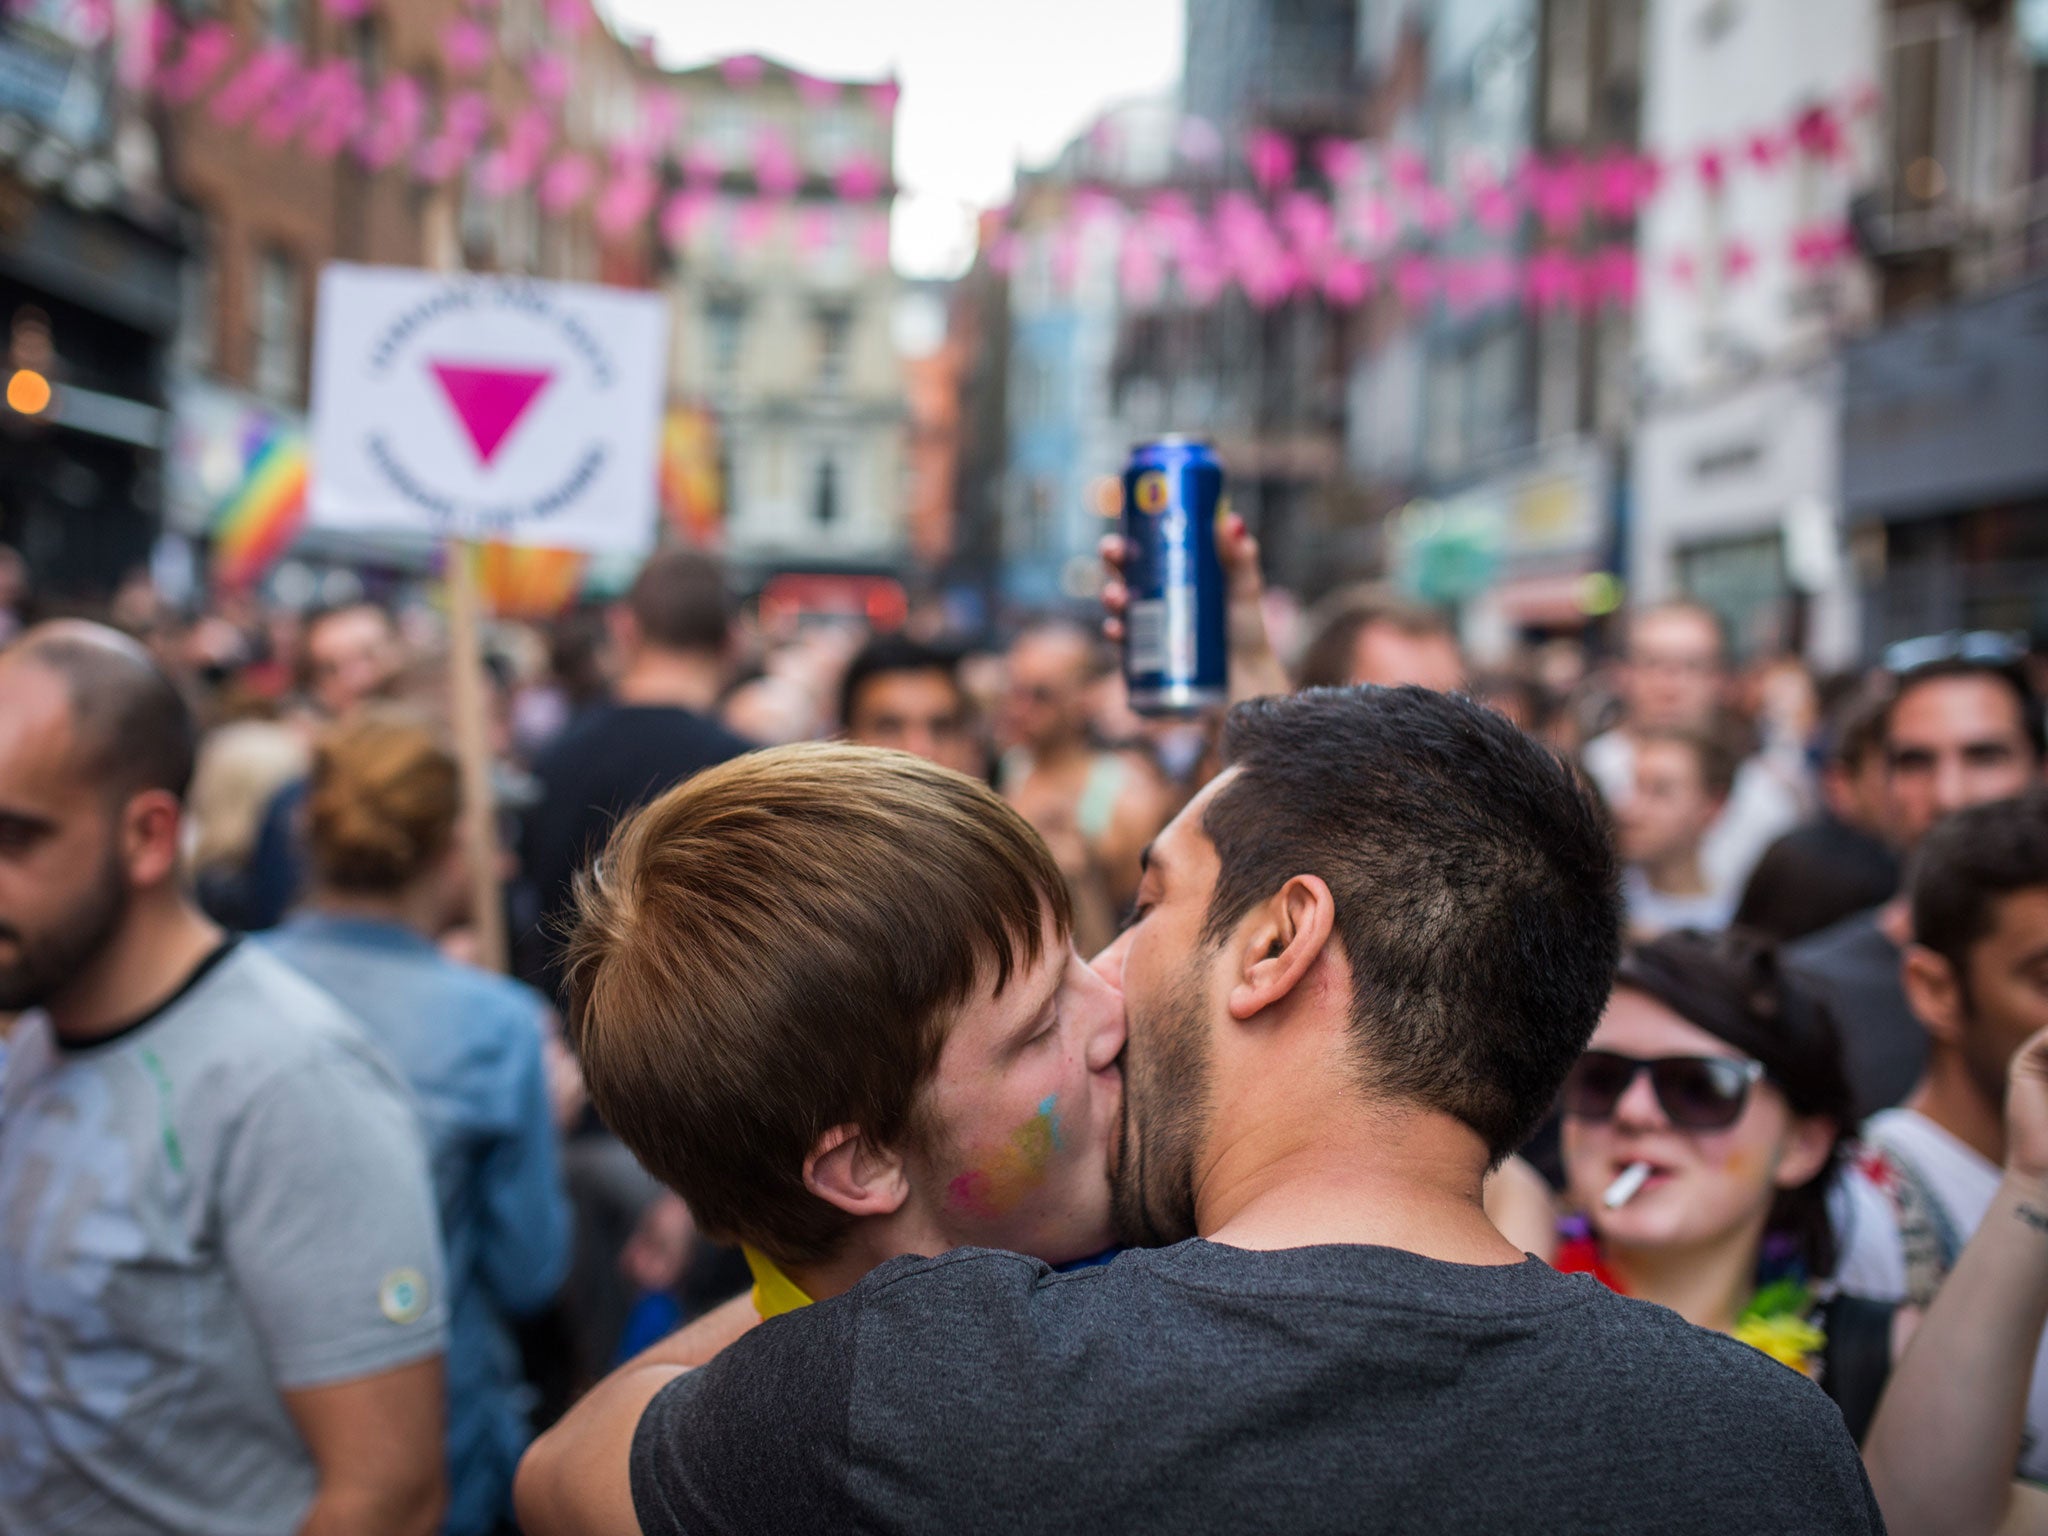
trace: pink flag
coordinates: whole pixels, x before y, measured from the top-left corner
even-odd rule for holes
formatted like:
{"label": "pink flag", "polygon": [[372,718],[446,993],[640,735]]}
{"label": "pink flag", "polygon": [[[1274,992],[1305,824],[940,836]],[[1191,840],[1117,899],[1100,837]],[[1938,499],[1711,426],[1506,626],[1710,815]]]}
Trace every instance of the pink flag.
{"label": "pink flag", "polygon": [[1568,252],[1556,247],[1546,247],[1528,260],[1524,273],[1525,297],[1532,309],[1551,310],[1566,307],[1572,303],[1580,287],[1578,263]]}
{"label": "pink flag", "polygon": [[754,171],[756,181],[762,192],[773,198],[786,198],[800,186],[803,178],[798,160],[786,136],[776,127],[764,126],[757,131],[754,141]]}
{"label": "pink flag", "polygon": [[686,188],[673,194],[664,206],[660,220],[660,232],[665,242],[674,250],[690,246],[712,210],[713,199],[708,193]]}
{"label": "pink flag", "polygon": [[1721,268],[1723,281],[1731,287],[1744,281],[1752,275],[1757,264],[1757,257],[1754,249],[1747,241],[1737,238],[1729,241],[1724,249]]}
{"label": "pink flag", "polygon": [[1079,228],[1073,220],[1061,224],[1053,235],[1049,259],[1050,274],[1055,288],[1063,293],[1072,291],[1078,273],[1080,254]]}
{"label": "pink flag", "polygon": [[680,100],[665,91],[651,88],[642,92],[639,99],[640,137],[643,144],[651,149],[660,149],[668,144],[681,122],[682,113]]}
{"label": "pink flag", "polygon": [[302,150],[319,160],[330,160],[359,133],[365,113],[364,93],[352,63],[338,58],[316,68],[305,89],[310,102],[308,122],[301,141]]}
{"label": "pink flag", "polygon": [[1643,192],[1642,181],[1636,157],[1625,149],[1604,154],[1590,169],[1593,202],[1599,213],[1610,220],[1625,222],[1635,217]]}
{"label": "pink flag", "polygon": [[877,116],[887,118],[895,112],[900,96],[900,85],[892,79],[879,82],[868,87],[867,95],[871,108]]}
{"label": "pink flag", "polygon": [[1247,133],[1245,140],[1245,159],[1254,179],[1260,187],[1269,192],[1293,179],[1296,160],[1294,146],[1285,136],[1267,129],[1254,129]]}
{"label": "pink flag", "polygon": [[234,54],[236,43],[232,29],[223,22],[206,22],[187,33],[177,60],[162,76],[158,93],[168,103],[178,105],[190,101],[210,86]]}
{"label": "pink flag", "polygon": [[727,85],[736,89],[747,89],[757,84],[763,75],[764,67],[762,59],[756,55],[736,55],[719,60],[718,68]]}
{"label": "pink flag", "polygon": [[207,110],[210,118],[224,126],[239,125],[264,106],[297,68],[297,53],[286,43],[270,43],[256,50],[210,101]]}
{"label": "pink flag", "polygon": [[572,70],[569,58],[560,51],[549,50],[534,54],[528,61],[527,72],[528,80],[537,97],[543,102],[558,105],[565,99],[572,86]]}
{"label": "pink flag", "polygon": [[1388,173],[1395,186],[1412,194],[1429,184],[1428,160],[1412,145],[1397,145],[1385,153],[1385,162]]}
{"label": "pink flag", "polygon": [[481,72],[490,62],[493,50],[492,36],[484,24],[471,17],[459,16],[448,21],[441,31],[441,54],[453,74],[461,78],[468,78]]}
{"label": "pink flag", "polygon": [[593,19],[592,14],[585,0],[547,0],[547,14],[550,25],[555,32],[567,38],[580,38],[588,30]]}
{"label": "pink flag", "polygon": [[357,154],[360,161],[371,170],[382,170],[410,153],[416,145],[425,116],[425,100],[422,88],[410,75],[399,74],[388,79],[380,90],[369,116],[368,126],[358,141]]}
{"label": "pink flag", "polygon": [[1366,263],[1348,255],[1339,255],[1328,264],[1323,273],[1322,284],[1324,294],[1333,303],[1343,307],[1355,307],[1371,294],[1373,286],[1373,271]]}
{"label": "pink flag", "polygon": [[842,200],[850,202],[863,202],[873,199],[882,189],[884,180],[882,168],[878,161],[867,153],[858,151],[848,156],[835,176],[835,189]]}
{"label": "pink flag", "polygon": [[1470,185],[1468,195],[1474,221],[1484,232],[1497,237],[1505,235],[1514,227],[1518,214],[1518,207],[1514,192],[1506,185],[1488,174],[1477,177]]}
{"label": "pink flag", "polygon": [[1583,215],[1584,176],[1581,165],[1576,156],[1566,153],[1531,159],[1525,185],[1531,204],[1548,233],[1556,237],[1566,237],[1575,231]]}
{"label": "pink flag", "polygon": [[595,178],[595,172],[589,157],[571,151],[558,156],[548,167],[541,181],[539,195],[540,205],[546,213],[559,215],[581,205],[590,195]]}
{"label": "pink flag", "polygon": [[1228,280],[1228,267],[1208,246],[1182,252],[1180,267],[1180,288],[1191,302],[1199,306],[1211,305],[1221,294]]}
{"label": "pink flag", "polygon": [[1833,108],[1823,103],[1808,108],[1799,115],[1792,128],[1792,138],[1801,151],[1814,158],[1830,162],[1839,160],[1845,156],[1847,146],[1840,121]]}
{"label": "pink flag", "polygon": [[1183,159],[1200,164],[1213,164],[1223,157],[1224,147],[1222,136],[1213,124],[1201,117],[1189,116],[1181,119],[1175,131],[1174,142],[1176,151]]}
{"label": "pink flag", "polygon": [[1335,221],[1329,206],[1322,198],[1304,191],[1291,192],[1282,200],[1279,211],[1279,222],[1286,231],[1296,253],[1311,271],[1320,271],[1334,245]]}
{"label": "pink flag", "polygon": [[280,145],[296,134],[309,115],[312,103],[307,87],[311,72],[294,56],[289,72],[278,83],[270,100],[256,116],[253,126],[256,137],[269,144]]}
{"label": "pink flag", "polygon": [[807,203],[797,211],[794,222],[793,236],[798,252],[805,257],[814,256],[832,245],[834,232],[832,211],[822,205]]}
{"label": "pink flag", "polygon": [[609,238],[618,238],[645,220],[658,194],[658,185],[650,165],[644,156],[630,153],[615,156],[612,177],[597,201],[594,217],[600,233]]}
{"label": "pink flag", "polygon": [[1673,285],[1687,290],[1693,287],[1697,279],[1697,264],[1694,258],[1689,254],[1681,252],[1670,257],[1667,263],[1667,270]]}
{"label": "pink flag", "polygon": [[1014,270],[1018,256],[1018,242],[1016,236],[1007,232],[998,236],[988,248],[988,262],[991,269],[1001,275],[1007,275]]}
{"label": "pink flag", "polygon": [[1415,208],[1417,220],[1423,229],[1434,238],[1441,238],[1455,226],[1457,215],[1456,205],[1451,197],[1433,184],[1426,184],[1415,192]]}
{"label": "pink flag", "polygon": [[837,82],[798,72],[794,76],[797,93],[805,105],[814,109],[832,105],[838,98],[840,88]]}
{"label": "pink flag", "polygon": [[741,254],[752,254],[765,245],[775,232],[779,210],[775,203],[759,198],[751,198],[740,202],[733,221],[733,240],[735,248]]}
{"label": "pink flag", "polygon": [[117,66],[120,83],[130,91],[142,91],[154,84],[163,68],[171,42],[177,31],[176,19],[167,5],[153,4],[147,10],[131,20],[122,32]]}
{"label": "pink flag", "polygon": [[1363,167],[1364,155],[1359,145],[1352,141],[1333,137],[1319,140],[1316,150],[1318,165],[1325,178],[1333,188],[1342,188],[1357,178]]}
{"label": "pink flag", "polygon": [[1122,298],[1129,304],[1142,308],[1157,304],[1163,285],[1163,270],[1159,255],[1148,234],[1141,225],[1135,223],[1125,231],[1117,270]]}
{"label": "pink flag", "polygon": [[1394,290],[1403,308],[1412,312],[1425,307],[1440,285],[1437,260],[1427,255],[1413,251],[1404,253],[1394,262],[1393,281]]}
{"label": "pink flag", "polygon": [[1725,155],[1719,148],[1709,146],[1698,151],[1694,158],[1694,167],[1704,189],[1710,194],[1718,194],[1725,184],[1727,169]]}
{"label": "pink flag", "polygon": [[1787,151],[1788,141],[1786,135],[1768,130],[1759,130],[1746,137],[1743,148],[1744,158],[1755,168],[1762,171],[1769,171],[1781,160]]}
{"label": "pink flag", "polygon": [[858,251],[862,263],[871,270],[879,270],[888,267],[890,258],[890,221],[887,212],[872,212],[863,217],[858,236]]}
{"label": "pink flag", "polygon": [[1595,277],[1592,285],[1600,302],[1614,308],[1625,309],[1635,305],[1639,287],[1639,270],[1638,259],[1633,246],[1623,243],[1613,243],[1603,248],[1595,258]]}

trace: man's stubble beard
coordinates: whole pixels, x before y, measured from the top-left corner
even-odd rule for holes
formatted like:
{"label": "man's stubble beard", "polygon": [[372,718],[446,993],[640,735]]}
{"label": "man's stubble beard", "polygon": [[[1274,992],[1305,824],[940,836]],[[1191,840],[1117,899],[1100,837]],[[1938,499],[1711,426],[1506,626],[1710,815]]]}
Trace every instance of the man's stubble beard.
{"label": "man's stubble beard", "polygon": [[1197,1235],[1194,1182],[1196,1161],[1206,1137],[1209,1114],[1209,1060],[1204,1002],[1198,981],[1190,976],[1172,991],[1152,1025],[1131,1031],[1146,1044],[1135,1056],[1126,1044],[1125,1081],[1118,1150],[1112,1181],[1112,1212],[1120,1242],[1128,1246],[1162,1247]]}
{"label": "man's stubble beard", "polygon": [[61,922],[36,940],[11,929],[4,930],[17,946],[19,958],[0,967],[0,1012],[18,1012],[43,1005],[79,977],[102,954],[126,918],[130,897],[117,845],[110,846],[97,880]]}

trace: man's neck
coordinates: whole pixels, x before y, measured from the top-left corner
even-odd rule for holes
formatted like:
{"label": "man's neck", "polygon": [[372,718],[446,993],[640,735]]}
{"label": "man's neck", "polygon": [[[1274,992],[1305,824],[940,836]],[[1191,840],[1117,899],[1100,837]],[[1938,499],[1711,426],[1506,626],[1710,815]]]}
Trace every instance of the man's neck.
{"label": "man's neck", "polygon": [[1712,1245],[1658,1250],[1606,1245],[1602,1256],[1627,1295],[1665,1306],[1696,1326],[1731,1333],[1755,1290],[1756,1257],[1766,1214],[1759,1214],[1749,1231]]}
{"label": "man's neck", "polygon": [[181,987],[204,958],[222,941],[222,931],[173,891],[136,895],[122,925],[107,945],[72,982],[51,999],[47,1009],[55,1035],[67,1044],[85,1045],[112,1034],[161,1006]]}
{"label": "man's neck", "polygon": [[1651,890],[1661,895],[1684,897],[1706,895],[1710,889],[1701,869],[1697,845],[1659,860],[1646,862],[1640,866]]}
{"label": "man's neck", "polygon": [[724,665],[715,657],[699,653],[664,650],[652,647],[641,650],[613,690],[618,702],[629,705],[678,707],[707,714],[714,707],[723,683]]}
{"label": "man's neck", "polygon": [[1197,1181],[1197,1230],[1210,1241],[1241,1248],[1267,1250],[1326,1244],[1361,1244],[1394,1248],[1449,1262],[1480,1264],[1519,1263],[1526,1255],[1502,1237],[1484,1212],[1481,1191],[1490,1158],[1477,1133],[1450,1116],[1403,1105],[1362,1103],[1348,1097],[1337,1104],[1304,1105],[1296,1116],[1246,1115],[1244,1132],[1235,1133],[1220,1119],[1210,1143],[1217,1150]]}
{"label": "man's neck", "polygon": [[1926,1074],[1904,1106],[1914,1110],[1995,1165],[2002,1165],[2005,1157],[2005,1131],[2001,1104],[1981,1093],[1967,1067],[1951,1049],[1937,1044],[1932,1050]]}

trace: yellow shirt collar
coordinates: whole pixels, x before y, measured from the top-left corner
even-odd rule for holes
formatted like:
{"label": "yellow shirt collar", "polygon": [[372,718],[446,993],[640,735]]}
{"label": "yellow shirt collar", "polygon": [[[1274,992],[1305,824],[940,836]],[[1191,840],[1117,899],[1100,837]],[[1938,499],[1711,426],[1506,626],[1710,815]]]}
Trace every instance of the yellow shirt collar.
{"label": "yellow shirt collar", "polygon": [[758,1315],[764,1320],[811,1305],[813,1300],[769,1258],[751,1245],[742,1245],[742,1251],[753,1277],[752,1300]]}

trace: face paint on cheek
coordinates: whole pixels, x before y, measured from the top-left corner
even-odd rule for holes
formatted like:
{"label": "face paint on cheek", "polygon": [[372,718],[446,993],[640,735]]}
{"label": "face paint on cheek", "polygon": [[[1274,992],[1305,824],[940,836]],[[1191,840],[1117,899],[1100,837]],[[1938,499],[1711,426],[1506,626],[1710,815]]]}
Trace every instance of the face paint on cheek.
{"label": "face paint on cheek", "polygon": [[948,1201],[959,1212],[980,1219],[998,1219],[1013,1210],[1031,1189],[1042,1182],[1053,1153],[1062,1149],[1062,1118],[1056,1111],[1057,1095],[1047,1095],[1036,1112],[985,1165],[967,1170],[949,1182]]}

